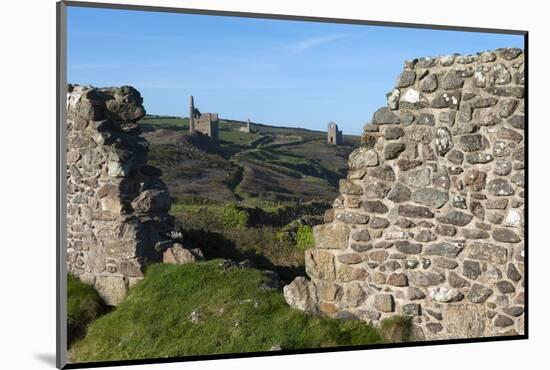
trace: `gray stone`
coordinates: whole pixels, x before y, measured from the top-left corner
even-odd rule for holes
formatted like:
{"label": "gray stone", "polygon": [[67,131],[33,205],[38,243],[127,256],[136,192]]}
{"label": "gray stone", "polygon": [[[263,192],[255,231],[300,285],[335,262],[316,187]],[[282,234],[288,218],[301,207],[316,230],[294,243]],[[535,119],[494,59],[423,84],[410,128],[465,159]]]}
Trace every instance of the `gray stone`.
{"label": "gray stone", "polygon": [[355,212],[343,212],[345,213],[340,213],[336,215],[336,219],[344,223],[349,224],[367,224],[369,220],[369,216]]}
{"label": "gray stone", "polygon": [[487,108],[496,105],[499,100],[497,98],[491,97],[480,97],[476,99],[471,101],[471,106],[475,109],[483,108]]}
{"label": "gray stone", "polygon": [[409,87],[409,86],[413,85],[416,79],[416,74],[414,71],[410,70],[404,70],[399,77],[397,84],[398,87],[401,88]]}
{"label": "gray stone", "polygon": [[428,166],[420,169],[416,170],[407,171],[407,172],[401,175],[401,181],[407,185],[411,186],[415,188],[423,188],[430,185],[431,181],[431,172]]}
{"label": "gray stone", "polygon": [[507,294],[514,293],[515,291],[514,285],[509,282],[504,280],[496,282],[496,286],[498,290],[501,294]]}
{"label": "gray stone", "polygon": [[494,158],[494,156],[488,153],[478,152],[474,153],[468,153],[466,156],[466,162],[470,164],[483,164],[491,162]]}
{"label": "gray stone", "polygon": [[462,243],[458,242],[442,242],[438,243],[429,245],[424,248],[424,254],[429,255],[436,255],[446,257],[456,257],[463,249]]}
{"label": "gray stone", "polygon": [[448,212],[446,215],[436,218],[437,221],[442,223],[445,224],[449,224],[457,226],[465,226],[470,223],[471,219],[472,221],[473,216],[459,211],[453,211],[455,210]]}
{"label": "gray stone", "polygon": [[353,282],[346,286],[345,292],[345,296],[346,302],[349,307],[354,307],[358,306],[363,303],[366,298],[366,294],[359,283]]}
{"label": "gray stone", "polygon": [[498,228],[494,230],[493,229],[492,236],[494,240],[501,242],[512,243],[516,243],[521,241],[521,239],[513,230],[505,228]]}
{"label": "gray stone", "polygon": [[503,315],[497,315],[497,316],[494,322],[495,327],[505,327],[510,326],[514,324],[514,321],[508,317]]}
{"label": "gray stone", "polygon": [[501,176],[505,176],[509,175],[512,170],[512,165],[511,161],[506,160],[502,159],[498,159],[495,163],[494,172],[496,175]]}
{"label": "gray stone", "polygon": [[501,87],[493,86],[495,87],[490,87],[486,89],[486,92],[493,95],[504,97],[508,97],[523,98],[524,96],[524,88],[522,87]]}
{"label": "gray stone", "polygon": [[437,239],[437,236],[429,230],[425,229],[417,233],[414,238],[416,241],[423,242],[429,242],[434,240]]}
{"label": "gray stone", "polygon": [[349,156],[349,165],[350,169],[357,169],[367,167],[378,166],[378,155],[376,151],[372,149],[369,149],[365,147],[361,147],[353,151]]}
{"label": "gray stone", "polygon": [[374,305],[375,309],[381,312],[393,312],[394,310],[394,299],[392,295],[390,294],[377,294],[374,298]]}
{"label": "gray stone", "polygon": [[424,272],[420,271],[410,270],[407,274],[410,282],[416,286],[430,286],[437,285],[443,282],[445,279],[444,275],[436,273],[430,272]]}
{"label": "gray stone", "polygon": [[363,261],[363,259],[361,255],[356,253],[347,253],[339,255],[338,255],[337,259],[340,263],[347,264],[357,264]]}
{"label": "gray stone", "polygon": [[511,307],[508,307],[503,309],[503,312],[510,316],[516,317],[521,316],[524,312],[524,307],[520,306],[515,306]]}
{"label": "gray stone", "polygon": [[481,239],[488,239],[490,235],[487,231],[475,229],[462,229],[462,236],[466,239],[474,240]]}
{"label": "gray stone", "polygon": [[388,160],[389,159],[394,159],[398,157],[406,148],[405,144],[403,143],[387,143],[384,148],[384,158]]}
{"label": "gray stone", "polygon": [[396,183],[394,186],[387,195],[388,199],[394,202],[399,203],[407,201],[411,198],[411,191],[407,187],[400,183]]}
{"label": "gray stone", "polygon": [[441,87],[445,90],[454,90],[462,87],[464,83],[464,81],[460,75],[455,71],[449,71],[449,72],[445,74],[441,80]]}
{"label": "gray stone", "polygon": [[480,242],[470,242],[466,247],[466,251],[465,253],[468,258],[484,261],[500,264],[506,263],[507,257],[507,252],[506,248],[496,245],[488,243]]}
{"label": "gray stone", "polygon": [[521,275],[516,267],[513,263],[509,263],[507,267],[506,273],[508,278],[513,281],[517,282],[520,281],[522,276]]}
{"label": "gray stone", "polygon": [[415,120],[415,116],[412,112],[406,111],[402,112],[401,113],[401,123],[406,126],[408,126],[412,124]]}
{"label": "gray stone", "polygon": [[395,173],[392,167],[387,165],[386,165],[384,166],[383,166],[372,168],[368,170],[368,176],[381,180],[386,181],[395,181]]}
{"label": "gray stone", "polygon": [[441,287],[435,288],[428,288],[430,298],[437,302],[447,303],[460,301],[464,298],[463,294],[457,290],[453,288]]}
{"label": "gray stone", "polygon": [[448,333],[452,333],[453,337],[460,338],[479,338],[485,336],[485,308],[476,304],[455,304],[447,306],[442,324]]}
{"label": "gray stone", "polygon": [[475,169],[471,169],[466,171],[464,175],[464,185],[471,190],[476,192],[480,191],[484,189],[486,184],[486,173],[482,171]]}
{"label": "gray stone", "polygon": [[[448,200],[448,193],[428,188],[418,190],[414,191],[411,198],[414,202],[422,204],[430,207],[437,208],[441,208]],[[413,215],[408,217],[414,217]]]}
{"label": "gray stone", "polygon": [[508,119],[508,123],[512,126],[517,129],[524,130],[525,123],[524,116],[522,115],[514,115]]}
{"label": "gray stone", "polygon": [[435,132],[435,142],[436,152],[439,156],[443,156],[450,151],[453,145],[452,137],[450,133],[447,129],[442,127],[438,127]]}
{"label": "gray stone", "polygon": [[515,131],[514,130],[503,127],[502,126],[497,133],[497,138],[499,139],[513,141],[517,143],[521,142],[523,140],[523,136]]}
{"label": "gray stone", "polygon": [[485,210],[483,206],[480,202],[476,201],[472,201],[471,200],[469,209],[472,214],[479,219],[483,221],[485,216]]}
{"label": "gray stone", "polygon": [[473,134],[469,135],[464,135],[459,138],[459,144],[462,149],[467,152],[472,152],[482,150],[487,148],[487,139],[483,136],[479,134]]}
{"label": "gray stone", "polygon": [[391,188],[392,187],[388,184],[384,182],[378,181],[375,181],[371,182],[367,182],[364,189],[364,194],[367,198],[382,199],[387,195]]}
{"label": "gray stone", "polygon": [[386,283],[389,285],[399,287],[404,287],[408,285],[408,281],[407,276],[403,273],[392,273],[388,278]]}
{"label": "gray stone", "polygon": [[362,229],[364,230],[357,231],[352,234],[352,240],[359,242],[363,242],[371,240],[371,237],[369,231],[366,229]]}
{"label": "gray stone", "polygon": [[435,118],[433,114],[425,113],[420,113],[416,121],[416,124],[420,125],[433,126],[435,125]]}
{"label": "gray stone", "polygon": [[388,212],[389,211],[385,204],[380,201],[368,201],[368,200],[363,202],[362,207],[366,212],[376,213],[383,214]]}
{"label": "gray stone", "polygon": [[371,221],[369,226],[372,228],[378,229],[381,228],[386,228],[389,226],[389,222],[387,219],[379,217],[374,216]]}
{"label": "gray stone", "polygon": [[285,300],[291,307],[305,312],[318,313],[318,307],[317,294],[315,286],[312,282],[303,277],[297,277],[288,285],[283,288],[283,292]]}
{"label": "gray stone", "polygon": [[360,243],[351,243],[351,249],[357,252],[359,252],[361,253],[369,250],[373,248],[373,246],[372,244]]}
{"label": "gray stone", "polygon": [[435,334],[436,333],[440,332],[443,328],[443,326],[439,323],[428,323],[427,322],[426,327],[430,332]]}
{"label": "gray stone", "polygon": [[193,250],[185,249],[180,243],[175,243],[173,246],[165,250],[163,254],[163,263],[172,264],[184,264],[191,263],[204,259],[201,251],[197,249]]}
{"label": "gray stone", "polygon": [[433,259],[433,261],[434,265],[441,268],[448,269],[454,269],[458,267],[458,263],[454,260],[452,259],[448,259],[440,257],[437,257]]}
{"label": "gray stone", "polygon": [[350,181],[345,179],[341,179],[339,182],[340,193],[344,194],[353,195],[361,195],[363,194],[363,190],[361,186]]}
{"label": "gray stone", "polygon": [[408,241],[396,241],[394,244],[397,250],[402,253],[407,254],[417,254],[421,253],[422,249],[422,244],[412,243]]}
{"label": "gray stone", "polygon": [[498,104],[497,109],[498,107],[498,114],[500,118],[507,118],[511,116],[513,114],[517,107],[519,101],[514,99],[501,99]]}
{"label": "gray stone", "polygon": [[378,109],[374,114],[371,122],[379,125],[390,124],[399,124],[400,120],[398,116],[393,112],[384,106],[383,108]]}
{"label": "gray stone", "polygon": [[471,279],[476,280],[481,274],[481,268],[479,262],[475,261],[465,260],[463,263],[463,275]]}
{"label": "gray stone", "polygon": [[389,140],[394,140],[398,139],[405,134],[402,128],[397,126],[388,126],[384,131],[384,139]]}
{"label": "gray stone", "polygon": [[398,205],[398,214],[399,216],[415,218],[433,218],[434,214],[429,208],[421,206],[405,205]]}
{"label": "gray stone", "polygon": [[467,295],[467,298],[473,303],[482,303],[486,301],[489,296],[493,294],[493,291],[489,288],[483,285],[476,283],[474,283],[470,289]]}
{"label": "gray stone", "polygon": [[438,89],[438,84],[437,75],[435,74],[431,74],[429,75],[423,79],[422,83],[420,85],[420,90],[423,92],[429,93],[433,92]]}
{"label": "gray stone", "polygon": [[448,275],[448,282],[451,287],[458,288],[463,288],[469,286],[470,284],[468,281],[461,277],[456,273],[454,271],[450,271]]}
{"label": "gray stone", "polygon": [[501,57],[506,60],[511,60],[515,59],[520,55],[522,54],[522,49],[518,48],[502,48],[497,50],[497,54]]}
{"label": "gray stone", "polygon": [[305,270],[308,275],[314,278],[330,280],[335,280],[335,272],[334,255],[328,251],[315,248],[312,248],[305,251]]}
{"label": "gray stone", "polygon": [[405,295],[408,300],[416,300],[425,298],[425,295],[422,290],[416,287],[410,287],[404,292],[406,292]]}
{"label": "gray stone", "polygon": [[456,229],[454,226],[446,225],[442,225],[438,224],[436,227],[435,232],[440,235],[449,236],[454,236],[456,233]]}
{"label": "gray stone", "polygon": [[316,244],[316,248],[329,249],[345,249],[347,246],[349,234],[349,229],[346,225],[341,223],[333,222],[333,223],[318,225],[313,227],[313,234]]}
{"label": "gray stone", "polygon": [[403,305],[402,310],[403,310],[403,314],[408,315],[417,316],[421,315],[421,308],[420,304],[412,303],[407,304]]}
{"label": "gray stone", "polygon": [[447,159],[451,162],[455,164],[460,165],[463,163],[464,159],[464,155],[461,151],[457,150],[451,150],[447,156]]}
{"label": "gray stone", "polygon": [[453,91],[451,92],[438,93],[434,99],[431,102],[430,106],[434,108],[447,108],[458,109],[460,104],[461,94],[459,91]]}

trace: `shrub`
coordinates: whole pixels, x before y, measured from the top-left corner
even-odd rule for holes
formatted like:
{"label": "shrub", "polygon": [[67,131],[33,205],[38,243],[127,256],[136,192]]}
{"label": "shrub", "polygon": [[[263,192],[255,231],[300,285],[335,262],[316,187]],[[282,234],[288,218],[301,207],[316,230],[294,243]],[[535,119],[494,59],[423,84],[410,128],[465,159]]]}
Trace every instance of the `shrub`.
{"label": "shrub", "polygon": [[412,327],[412,317],[408,316],[393,316],[382,321],[380,331],[385,341],[388,343],[406,342],[414,340],[413,336]]}
{"label": "shrub", "polygon": [[85,334],[88,324],[105,312],[106,306],[97,292],[92,287],[81,282],[72,275],[67,275],[67,327],[68,345],[72,344],[77,339]]}
{"label": "shrub", "polygon": [[312,227],[308,225],[300,225],[298,228],[296,236],[296,243],[299,249],[301,250],[305,250],[314,246],[314,241]]}
{"label": "shrub", "polygon": [[233,228],[246,228],[249,223],[249,215],[246,210],[242,209],[238,207],[234,204],[228,204],[223,208],[222,215],[222,221],[224,228],[228,229]]}

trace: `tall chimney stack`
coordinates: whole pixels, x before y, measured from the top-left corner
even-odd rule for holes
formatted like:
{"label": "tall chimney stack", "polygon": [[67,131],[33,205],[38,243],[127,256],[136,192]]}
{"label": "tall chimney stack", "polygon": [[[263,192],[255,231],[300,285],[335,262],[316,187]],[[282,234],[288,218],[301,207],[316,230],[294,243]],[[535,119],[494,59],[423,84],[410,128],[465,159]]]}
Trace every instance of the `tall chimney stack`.
{"label": "tall chimney stack", "polygon": [[192,95],[190,96],[189,107],[189,132],[191,133],[195,132],[194,112],[194,99]]}

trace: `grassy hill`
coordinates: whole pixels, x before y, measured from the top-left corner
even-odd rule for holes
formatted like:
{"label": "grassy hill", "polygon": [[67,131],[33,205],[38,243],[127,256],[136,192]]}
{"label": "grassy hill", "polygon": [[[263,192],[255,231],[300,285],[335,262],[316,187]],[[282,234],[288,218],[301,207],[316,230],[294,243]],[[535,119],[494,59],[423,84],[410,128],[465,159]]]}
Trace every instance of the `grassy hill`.
{"label": "grassy hill", "polygon": [[344,136],[344,144],[340,146],[331,146],[326,143],[326,133],[298,128],[278,127],[259,124],[252,124],[254,132],[248,133],[238,131],[246,125],[243,121],[219,120],[219,145],[215,146],[208,142],[208,138],[193,137],[188,134],[188,118],[147,116],[139,122],[150,145],[150,162],[164,170],[163,178],[169,186],[172,196],[187,199],[205,199],[211,202],[223,202],[234,201],[249,205],[276,204],[320,200],[332,201],[337,195],[337,182],[347,173],[347,157],[352,150],[360,145],[360,136]]}
{"label": "grassy hill", "polygon": [[87,335],[72,346],[69,355],[71,361],[80,362],[175,357],[197,355],[267,351],[277,348],[283,350],[372,344],[387,341],[405,341],[410,339],[410,320],[400,318],[385,322],[381,329],[375,329],[360,321],[343,321],[306,315],[287,306],[280,291],[265,287],[265,274],[256,269],[224,268],[221,259],[180,266],[158,264],[149,267],[143,280],[131,289],[125,301],[112,311],[93,322],[88,328]]}

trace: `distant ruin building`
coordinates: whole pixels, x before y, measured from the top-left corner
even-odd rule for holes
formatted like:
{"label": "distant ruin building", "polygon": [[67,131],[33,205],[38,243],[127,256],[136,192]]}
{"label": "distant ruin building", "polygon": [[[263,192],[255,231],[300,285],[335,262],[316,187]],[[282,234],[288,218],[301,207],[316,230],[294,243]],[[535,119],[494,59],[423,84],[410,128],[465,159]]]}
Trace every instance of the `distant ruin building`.
{"label": "distant ruin building", "polygon": [[190,110],[189,115],[189,132],[193,133],[197,131],[212,138],[212,140],[217,141],[218,139],[218,113],[201,113],[194,105],[194,100],[193,96],[190,96],[190,100],[189,107]]}
{"label": "distant ruin building", "polygon": [[247,123],[245,127],[243,127],[239,128],[240,133],[241,132],[249,133],[253,132],[251,130],[251,124],[250,119],[247,119]]}
{"label": "distant ruin building", "polygon": [[342,143],[342,131],[338,131],[338,126],[335,122],[331,122],[328,124],[327,137],[327,143],[333,145],[341,145]]}

